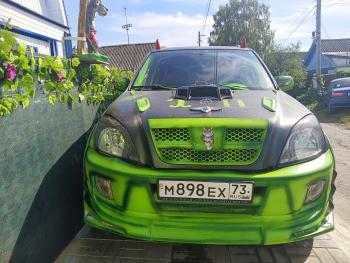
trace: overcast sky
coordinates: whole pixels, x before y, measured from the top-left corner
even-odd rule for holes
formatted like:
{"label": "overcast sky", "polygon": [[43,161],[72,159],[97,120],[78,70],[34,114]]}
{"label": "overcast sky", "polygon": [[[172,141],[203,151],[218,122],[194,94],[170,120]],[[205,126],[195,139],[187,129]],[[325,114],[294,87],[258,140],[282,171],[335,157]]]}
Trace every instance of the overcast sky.
{"label": "overcast sky", "polygon": [[[207,0],[125,0],[121,1],[111,0],[102,0],[109,9],[108,17],[97,17],[97,24],[98,36],[100,46],[128,43],[125,31],[120,27],[125,24],[124,7],[128,10],[128,20],[133,26],[130,31],[130,43],[154,42],[158,37],[162,46],[172,47],[177,46],[192,46],[197,45],[197,39],[198,31],[202,30],[204,22]],[[265,0],[259,1],[270,6],[272,27],[275,31],[277,42],[285,45],[293,42],[302,41],[302,50],[308,50],[312,41],[311,36],[315,26],[315,0]],[[350,0],[322,0],[322,38],[350,38]],[[77,25],[79,9],[79,0],[65,0],[70,25],[72,29],[72,35],[77,36]],[[229,0],[212,0],[209,15],[204,33],[208,36],[212,29],[213,19],[212,15],[217,11],[220,5],[226,4]],[[205,46],[208,38],[204,38]]]}

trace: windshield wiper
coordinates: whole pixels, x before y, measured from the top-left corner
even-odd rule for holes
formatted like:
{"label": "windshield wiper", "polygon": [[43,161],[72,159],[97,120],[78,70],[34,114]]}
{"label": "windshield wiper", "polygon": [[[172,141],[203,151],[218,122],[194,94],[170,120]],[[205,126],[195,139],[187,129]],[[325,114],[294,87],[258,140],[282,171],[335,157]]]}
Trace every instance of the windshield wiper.
{"label": "windshield wiper", "polygon": [[132,86],[133,89],[146,90],[176,90],[176,88],[170,87],[165,86],[157,84],[152,84],[154,85],[148,85],[136,86]]}

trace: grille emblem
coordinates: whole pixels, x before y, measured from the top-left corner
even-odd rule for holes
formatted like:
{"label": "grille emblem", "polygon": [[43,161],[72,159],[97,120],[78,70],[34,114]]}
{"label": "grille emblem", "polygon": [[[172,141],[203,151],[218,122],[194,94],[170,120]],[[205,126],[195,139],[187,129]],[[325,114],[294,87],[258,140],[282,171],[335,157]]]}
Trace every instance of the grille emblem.
{"label": "grille emblem", "polygon": [[208,151],[211,150],[212,150],[213,147],[215,142],[214,137],[214,129],[212,128],[203,128],[203,131],[201,135],[201,139],[204,143]]}

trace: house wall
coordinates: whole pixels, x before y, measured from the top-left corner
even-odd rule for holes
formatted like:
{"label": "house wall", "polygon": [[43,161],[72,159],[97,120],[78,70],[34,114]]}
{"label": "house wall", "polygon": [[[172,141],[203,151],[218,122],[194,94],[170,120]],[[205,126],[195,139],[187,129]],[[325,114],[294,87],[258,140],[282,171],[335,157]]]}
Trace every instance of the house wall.
{"label": "house wall", "polygon": [[[328,70],[330,70],[334,68],[331,62],[326,56],[322,55],[321,60],[321,64],[322,74],[327,74],[328,72]],[[315,53],[312,53],[309,61],[307,65],[305,65],[309,74],[311,74],[315,73],[316,65],[316,57]]]}
{"label": "house wall", "polygon": [[[0,1],[0,18],[7,20],[11,18],[11,25],[25,31],[43,36],[56,42],[58,47],[58,55],[63,56],[65,54],[64,49],[64,41],[62,40],[67,29],[61,27],[27,12],[19,9],[5,2]],[[50,17],[50,19],[60,18],[62,21],[57,22],[67,22],[64,14],[63,4],[61,0],[57,1],[31,0],[17,0],[17,2],[39,13],[44,12],[47,16],[51,14],[54,17]],[[50,46],[49,40],[40,39],[40,36],[28,36],[24,37],[22,32],[16,32],[17,34],[23,36],[18,36],[18,40],[32,46],[36,46],[40,51],[39,53],[46,55],[57,55],[51,53]],[[45,3],[52,3],[49,7]],[[57,11],[48,11],[49,8]],[[60,9],[61,5],[63,9]]]}
{"label": "house wall", "polygon": [[14,2],[21,4],[21,5],[26,7],[30,9],[35,12],[39,13],[39,14],[43,15],[47,13],[45,2],[45,0],[11,0]]}
{"label": "house wall", "polygon": [[17,35],[17,37],[16,38],[19,43],[23,43],[28,46],[37,47],[38,49],[38,53],[41,54],[45,54],[49,55],[50,53],[50,46],[49,42],[36,39],[21,35]]}
{"label": "house wall", "polygon": [[336,67],[337,68],[346,67],[350,66],[350,57],[346,58],[342,57],[329,56],[329,58],[333,63]]}

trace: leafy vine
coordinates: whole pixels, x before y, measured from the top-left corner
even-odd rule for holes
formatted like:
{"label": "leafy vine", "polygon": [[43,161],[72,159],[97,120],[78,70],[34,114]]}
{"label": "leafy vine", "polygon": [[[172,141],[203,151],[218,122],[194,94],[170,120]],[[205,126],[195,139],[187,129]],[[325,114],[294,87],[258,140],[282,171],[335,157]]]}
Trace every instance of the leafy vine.
{"label": "leafy vine", "polygon": [[78,57],[70,59],[49,56],[41,57],[36,57],[33,48],[28,49],[27,46],[22,43],[17,44],[14,34],[8,30],[10,27],[7,23],[4,29],[0,29],[0,116],[8,115],[21,106],[24,110],[30,105],[30,101],[34,98],[36,92],[41,92],[45,94],[50,105],[54,105],[57,103],[71,103],[85,100],[89,103],[99,103],[103,101],[107,98],[114,98],[120,95],[121,92],[125,90],[132,76],[132,72],[122,72],[114,68],[110,70],[106,67],[102,65],[90,65],[81,63]]}

